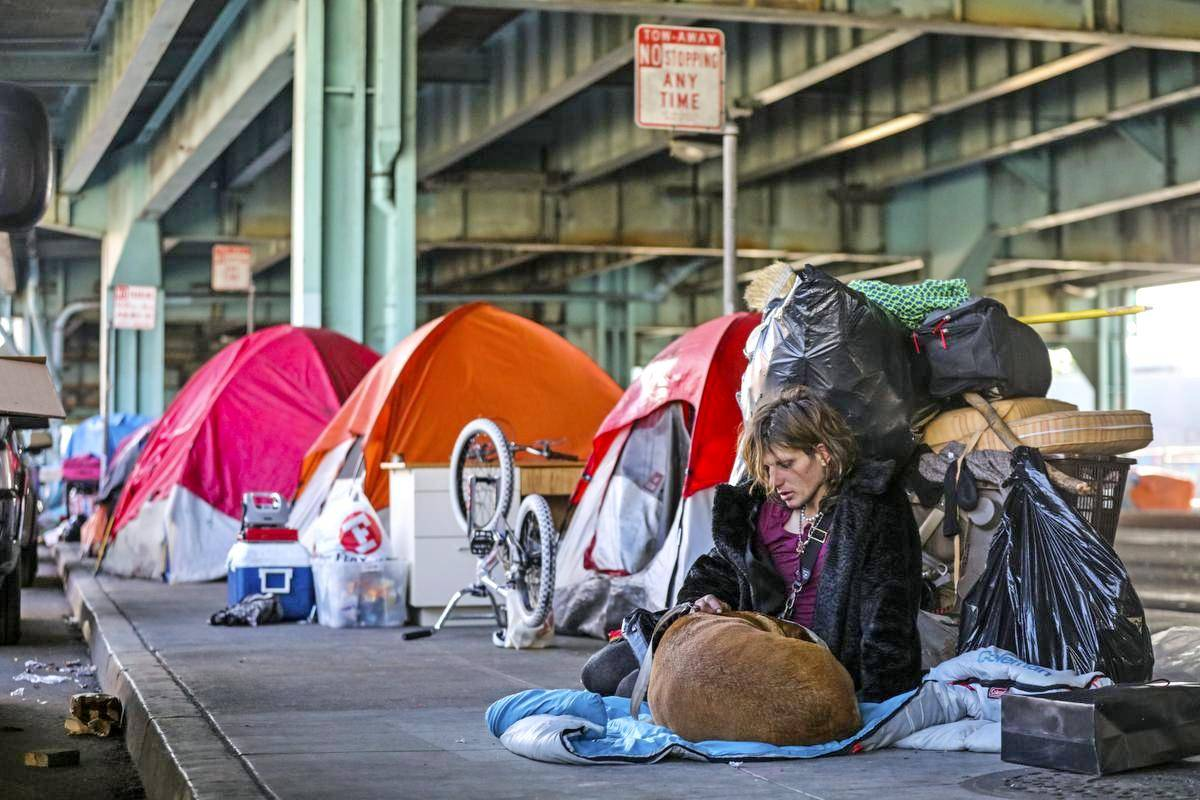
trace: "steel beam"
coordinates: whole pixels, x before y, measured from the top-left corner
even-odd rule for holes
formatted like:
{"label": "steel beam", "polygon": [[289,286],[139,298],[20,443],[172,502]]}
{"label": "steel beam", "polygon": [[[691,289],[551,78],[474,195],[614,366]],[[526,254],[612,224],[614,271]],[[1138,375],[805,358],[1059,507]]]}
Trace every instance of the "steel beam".
{"label": "steel beam", "polygon": [[884,191],[1001,159],[1007,156],[1041,148],[1085,134],[1105,129],[1114,123],[1138,117],[1185,103],[1200,99],[1200,84],[1174,91],[1146,100],[1125,105],[1105,114],[1088,117],[1040,132],[1021,137],[981,150],[974,154],[896,176],[866,187],[866,191]]}
{"label": "steel beam", "polygon": [[[1025,2],[1017,4],[1007,0],[980,0],[976,2],[905,2],[879,3],[872,0],[854,0],[836,5],[850,10],[821,10],[832,3],[804,3],[802,8],[764,5],[756,0],[719,0],[679,2],[668,0],[430,0],[430,4],[454,8],[496,8],[630,16],[645,16],[786,25],[811,25],[874,29],[899,29],[946,35],[1120,45],[1146,48],[1200,52],[1200,6],[1189,2],[1164,3],[1159,0],[1122,0],[1119,18],[1116,4],[1087,0],[1047,3]],[[1101,10],[1103,24],[1098,26],[1097,9]]]}
{"label": "steel beam", "polygon": [[441,83],[458,84],[488,84],[491,74],[490,65],[484,55],[478,52],[435,52],[420,52],[418,59],[418,80],[423,84]]}
{"label": "steel beam", "polygon": [[1150,205],[1200,194],[1200,179],[1172,186],[1100,202],[1068,210],[1043,215],[1029,219],[1019,224],[997,229],[996,234],[1002,238],[1040,231]]}
{"label": "steel beam", "polygon": [[149,155],[150,173],[149,197],[141,213],[153,217],[160,216],[167,211],[292,79],[292,52],[297,16],[294,0],[261,0],[246,16],[186,95],[151,147]]}
{"label": "steel beam", "polygon": [[[417,178],[422,181],[450,167],[521,126],[547,112],[633,60],[632,23],[613,19],[534,14],[525,14],[508,25],[487,43],[487,56],[491,69],[491,79],[486,89],[471,87],[427,87],[421,98],[421,116],[432,121],[423,133]],[[552,42],[550,49],[541,49],[542,41]]]}
{"label": "steel beam", "polygon": [[1103,45],[1078,51],[1014,74],[995,82],[864,127],[818,146],[780,159],[775,156],[777,149],[773,141],[763,141],[756,149],[753,137],[748,145],[752,150],[746,156],[747,162],[755,160],[756,150],[763,149],[770,155],[757,159],[761,165],[741,172],[740,181],[746,183],[758,181],[822,159],[848,152],[916,128],[933,120],[997,98],[1020,91],[1105,59],[1127,49],[1120,45]]}
{"label": "steel beam", "polygon": [[248,0],[229,0],[226,4],[189,57],[183,68],[147,121],[137,139],[138,144],[148,144],[158,132],[213,53],[223,40],[247,4]]}
{"label": "steel beam", "polygon": [[54,86],[89,85],[97,80],[99,69],[99,56],[95,53],[72,51],[53,52],[47,51],[11,51],[0,53],[0,80],[20,83],[33,86]]}
{"label": "steel beam", "polygon": [[282,160],[292,151],[292,131],[289,127],[253,158],[242,166],[231,178],[227,187],[234,190],[242,189],[250,185],[269,169]]}
{"label": "steel beam", "polygon": [[223,167],[227,188],[235,190],[243,189],[249,186],[268,170],[290,153],[292,145],[293,107],[292,92],[285,90],[261,112],[251,125],[242,132],[226,152],[223,158]]}
{"label": "steel beam", "polygon": [[497,274],[531,262],[541,257],[541,254],[533,253],[506,254],[495,256],[479,251],[472,250],[454,253],[451,258],[439,260],[432,266],[431,284],[434,289],[451,288],[467,282]]}
{"label": "steel beam", "polygon": [[[730,73],[746,76],[739,85],[730,77],[726,92],[741,94],[733,103],[745,109],[761,109],[845,73],[918,38],[918,32],[887,32],[877,36],[859,35],[839,48],[831,31],[817,30],[815,44],[804,42],[803,49],[790,39],[773,39],[768,46],[747,46],[741,51],[731,54],[731,58],[741,56],[741,62]],[[575,124],[588,100],[580,98],[559,108],[560,128],[574,132],[571,143],[551,154],[549,159],[565,170],[570,164],[569,177],[559,188],[565,191],[593,182],[648,157],[668,150],[671,138],[666,132],[637,130],[629,116],[614,117],[608,112],[612,99],[632,108],[632,89],[605,99],[597,128]],[[596,161],[593,139],[599,134],[624,147],[618,153],[606,152]],[[763,31],[746,31],[727,25],[729,43],[741,38],[762,38]],[[805,56],[802,67],[788,75],[784,65]]]}
{"label": "steel beam", "polygon": [[116,10],[111,29],[101,48],[98,81],[83,93],[75,111],[64,150],[61,189],[64,193],[73,194],[81,190],[109,147],[154,71],[183,20],[193,5],[193,0],[127,0]]}
{"label": "steel beam", "polygon": [[[423,253],[439,250],[490,250],[504,252],[534,254],[574,254],[661,257],[705,257],[720,258],[723,252],[721,247],[648,246],[617,244],[565,244],[538,242],[467,241],[427,241],[418,243],[418,251]],[[809,252],[769,248],[739,248],[737,254],[739,258],[801,260],[814,254]]]}

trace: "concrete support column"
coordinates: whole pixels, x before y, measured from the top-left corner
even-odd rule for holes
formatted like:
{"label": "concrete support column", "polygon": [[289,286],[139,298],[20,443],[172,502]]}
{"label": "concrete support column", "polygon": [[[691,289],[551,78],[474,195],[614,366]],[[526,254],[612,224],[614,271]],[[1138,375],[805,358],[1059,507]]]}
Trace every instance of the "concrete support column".
{"label": "concrete support column", "polygon": [[416,14],[414,0],[300,0],[295,67],[293,145],[292,323],[329,327],[385,351],[415,326]]}

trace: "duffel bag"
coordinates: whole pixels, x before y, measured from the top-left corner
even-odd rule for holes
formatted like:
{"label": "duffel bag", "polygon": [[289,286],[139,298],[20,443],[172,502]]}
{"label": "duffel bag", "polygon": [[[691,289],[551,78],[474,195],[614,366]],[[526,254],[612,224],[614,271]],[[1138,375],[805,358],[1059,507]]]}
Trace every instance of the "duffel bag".
{"label": "duffel bag", "polygon": [[991,298],[979,297],[949,311],[938,311],[930,314],[913,334],[914,346],[928,361],[930,376],[929,393],[938,398],[955,397],[965,392],[977,392],[990,399],[1014,397],[1044,397],[1049,389],[1052,375],[1047,346],[1033,328],[1011,317],[1003,304]]}
{"label": "duffel bag", "polygon": [[731,612],[723,614],[690,613],[671,623],[656,644],[647,697],[654,720],[690,741],[722,740],[764,742],[781,746],[818,744],[845,739],[862,726],[852,678],[820,639],[803,626],[752,612]]}

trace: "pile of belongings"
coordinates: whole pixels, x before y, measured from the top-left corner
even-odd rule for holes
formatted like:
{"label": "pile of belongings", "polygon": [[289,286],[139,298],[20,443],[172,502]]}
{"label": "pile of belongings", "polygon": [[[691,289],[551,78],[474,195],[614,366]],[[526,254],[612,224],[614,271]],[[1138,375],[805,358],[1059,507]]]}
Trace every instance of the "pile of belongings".
{"label": "pile of belongings", "polygon": [[[808,265],[772,285],[761,305],[764,319],[749,338],[739,404],[746,417],[762,396],[789,385],[803,384],[842,413],[860,441],[861,457],[908,466],[905,482],[919,500],[926,583],[925,611],[940,614],[923,619],[920,629],[939,641],[924,648],[926,667],[953,651],[954,614],[964,607],[971,611],[957,635],[957,652],[993,645],[1014,650],[1021,659],[1055,669],[1101,670],[1122,680],[1146,680],[1153,661],[1139,602],[1124,567],[1111,548],[1129,461],[1113,457],[1145,447],[1154,437],[1149,415],[1137,410],[1087,411],[1046,397],[1052,376],[1049,352],[1040,335],[993,298],[972,296],[963,281],[927,281],[910,287],[865,280],[846,285]],[[1090,598],[1083,610],[1072,607],[1072,589]]]}

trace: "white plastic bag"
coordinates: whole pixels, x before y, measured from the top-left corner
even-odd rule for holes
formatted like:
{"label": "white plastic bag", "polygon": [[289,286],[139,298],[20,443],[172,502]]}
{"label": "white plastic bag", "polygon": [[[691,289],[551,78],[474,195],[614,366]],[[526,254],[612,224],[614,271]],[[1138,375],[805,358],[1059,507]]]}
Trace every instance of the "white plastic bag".
{"label": "white plastic bag", "polygon": [[311,549],[312,554],[320,558],[335,558],[344,556],[361,560],[376,560],[390,557],[392,553],[388,534],[371,503],[363,497],[357,487],[346,494],[331,495],[323,509],[306,532],[303,543]]}

